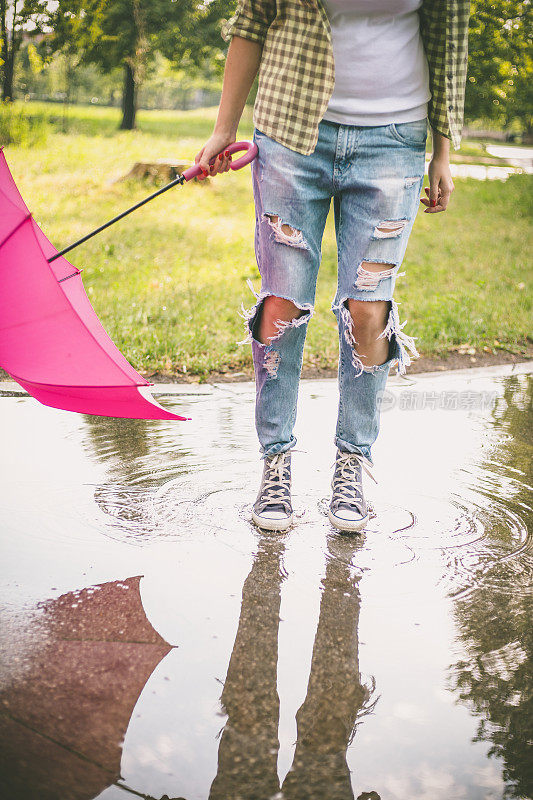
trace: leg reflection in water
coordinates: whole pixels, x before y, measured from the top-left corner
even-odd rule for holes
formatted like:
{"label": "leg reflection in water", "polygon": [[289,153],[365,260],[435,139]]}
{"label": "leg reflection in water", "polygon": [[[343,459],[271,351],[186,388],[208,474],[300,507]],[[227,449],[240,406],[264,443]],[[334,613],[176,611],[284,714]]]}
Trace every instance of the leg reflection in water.
{"label": "leg reflection in water", "polygon": [[322,582],[323,591],[306,698],[296,715],[298,736],[293,763],[283,783],[282,796],[285,800],[353,800],[350,772],[346,760],[347,748],[353,737],[356,721],[369,701],[370,692],[361,682],[358,653],[358,625],[360,609],[359,579],[351,563],[358,542],[351,537],[332,536],[328,543],[328,559],[325,576]]}
{"label": "leg reflection in water", "polygon": [[284,546],[282,536],[273,535],[261,538],[252,569],[244,584],[240,620],[221,700],[228,717],[219,746],[217,775],[211,787],[210,800],[267,800],[280,792],[277,772],[279,705],[277,689],[278,633],[282,582],[281,563]]}
{"label": "leg reflection in water", "polygon": [[[220,741],[217,775],[211,787],[210,800],[348,800],[354,799],[346,756],[347,749],[353,737],[356,721],[368,705],[370,693],[361,683],[358,654],[358,624],[360,608],[359,581],[351,562],[358,545],[357,540],[332,536],[328,544],[328,563],[322,584],[323,592],[306,699],[297,714],[298,737],[293,763],[281,790],[277,773],[279,706],[277,688],[278,634],[282,579],[283,535],[270,535],[261,538],[252,569],[244,585],[240,621],[221,700],[228,716]],[[372,800],[380,797],[372,792]]]}

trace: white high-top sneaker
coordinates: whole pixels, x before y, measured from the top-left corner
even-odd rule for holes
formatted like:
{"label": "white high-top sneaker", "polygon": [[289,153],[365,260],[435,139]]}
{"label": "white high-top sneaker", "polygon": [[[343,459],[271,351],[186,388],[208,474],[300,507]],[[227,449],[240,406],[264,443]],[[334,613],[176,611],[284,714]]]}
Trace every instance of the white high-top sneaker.
{"label": "white high-top sneaker", "polygon": [[287,529],[292,523],[293,515],[290,490],[291,486],[291,451],[287,451],[265,458],[262,480],[258,495],[252,511],[253,522],[262,529],[279,531]]}

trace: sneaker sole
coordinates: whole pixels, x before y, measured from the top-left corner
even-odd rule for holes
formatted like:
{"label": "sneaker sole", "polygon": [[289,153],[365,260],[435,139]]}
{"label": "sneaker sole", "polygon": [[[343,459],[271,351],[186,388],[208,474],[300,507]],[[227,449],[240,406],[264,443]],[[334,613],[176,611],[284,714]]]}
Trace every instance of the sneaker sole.
{"label": "sneaker sole", "polygon": [[346,520],[341,520],[332,514],[331,510],[328,510],[328,518],[331,523],[336,529],[344,531],[355,532],[359,531],[365,528],[369,520],[369,514],[360,520],[351,522]]}
{"label": "sneaker sole", "polygon": [[292,514],[287,520],[267,520],[263,519],[252,512],[252,520],[256,526],[264,530],[278,531],[285,530],[291,526],[293,522],[293,518]]}

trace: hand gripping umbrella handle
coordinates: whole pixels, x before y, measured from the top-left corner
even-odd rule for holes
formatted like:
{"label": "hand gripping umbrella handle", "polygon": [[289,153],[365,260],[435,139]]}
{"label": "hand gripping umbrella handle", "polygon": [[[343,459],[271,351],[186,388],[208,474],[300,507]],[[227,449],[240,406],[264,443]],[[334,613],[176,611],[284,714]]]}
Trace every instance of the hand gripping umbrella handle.
{"label": "hand gripping umbrella handle", "polygon": [[[258,148],[256,144],[249,141],[240,141],[232,144],[225,148],[225,152],[233,153],[245,150],[245,155],[230,164],[231,170],[237,170],[242,168],[255,159],[258,152]],[[202,173],[202,169],[199,164],[196,164],[189,168],[182,173],[183,178],[188,181]],[[209,161],[210,164],[214,164],[218,156],[216,156]]]}

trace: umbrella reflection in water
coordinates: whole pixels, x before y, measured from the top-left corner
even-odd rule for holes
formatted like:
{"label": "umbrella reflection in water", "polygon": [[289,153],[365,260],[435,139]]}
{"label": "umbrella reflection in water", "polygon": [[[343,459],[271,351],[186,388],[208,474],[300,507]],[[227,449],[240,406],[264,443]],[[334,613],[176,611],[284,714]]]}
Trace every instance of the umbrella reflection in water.
{"label": "umbrella reflection in water", "polygon": [[109,786],[119,781],[122,744],[135,705],[143,688],[156,667],[172,648],[163,640],[146,619],[139,592],[139,576],[67,593],[41,605],[42,614],[37,624],[36,640],[28,665],[20,665],[18,676],[10,682],[0,696],[0,781],[3,797],[46,800],[91,800]]}

